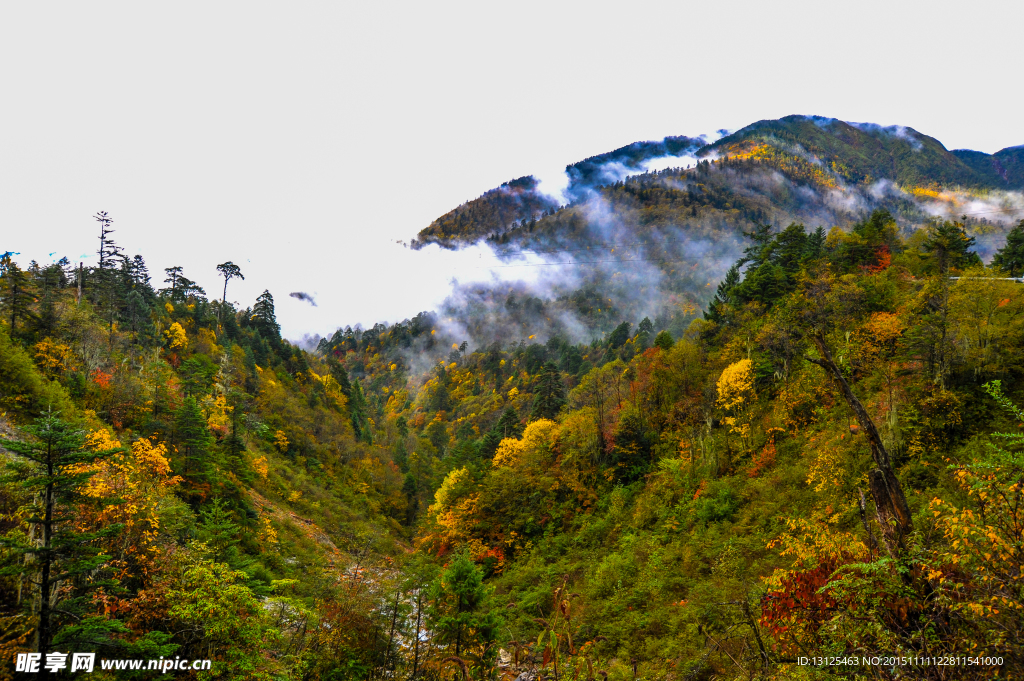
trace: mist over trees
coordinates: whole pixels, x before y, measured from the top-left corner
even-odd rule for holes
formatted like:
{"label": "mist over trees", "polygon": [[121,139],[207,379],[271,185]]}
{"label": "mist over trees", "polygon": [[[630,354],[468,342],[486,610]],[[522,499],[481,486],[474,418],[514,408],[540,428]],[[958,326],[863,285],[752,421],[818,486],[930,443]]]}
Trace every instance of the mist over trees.
{"label": "mist over trees", "polygon": [[[923,206],[968,187],[981,201],[1002,197],[980,158],[945,152],[920,133],[801,118],[725,136],[697,165],[606,181],[609,162],[636,169],[666,153],[681,158],[702,148],[688,138],[637,144],[576,164],[576,193],[569,205],[532,204],[526,179],[489,197],[491,213],[463,205],[445,224],[488,239],[511,262],[561,262],[533,284],[460,284],[442,307],[399,322],[340,328],[308,352],[282,336],[271,289],[240,305],[226,300],[230,282],[243,274],[230,260],[216,267],[224,286],[208,295],[181,265],[151,275],[144,259],[117,247],[111,214],[100,213],[97,265],[18,263],[10,252],[0,259],[0,634],[5,679],[32,654],[94,652],[101,659],[211,659],[211,677],[282,679],[537,679],[823,678],[838,671],[797,664],[799,656],[897,657],[915,661],[841,671],[887,678],[950,678],[951,668],[920,660],[970,656],[955,678],[1009,678],[1021,675],[1021,424],[1024,420],[1024,301],[1018,218],[923,215]],[[881,190],[866,151],[921,153],[900,166],[900,191]],[[958,187],[910,185],[957,158],[940,176]]]}

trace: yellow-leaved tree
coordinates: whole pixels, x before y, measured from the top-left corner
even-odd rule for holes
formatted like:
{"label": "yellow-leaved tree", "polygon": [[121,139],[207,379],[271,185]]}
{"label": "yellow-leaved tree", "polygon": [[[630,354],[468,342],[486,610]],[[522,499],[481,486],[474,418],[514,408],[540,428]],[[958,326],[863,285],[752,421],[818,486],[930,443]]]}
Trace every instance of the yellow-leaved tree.
{"label": "yellow-leaved tree", "polygon": [[185,331],[179,322],[174,322],[164,333],[168,342],[168,347],[172,350],[177,350],[186,348],[188,344],[188,339]]}
{"label": "yellow-leaved tree", "polygon": [[[84,469],[94,473],[85,488],[85,495],[98,499],[114,498],[116,503],[94,508],[83,504],[78,517],[79,526],[84,530],[122,523],[125,529],[116,535],[108,548],[115,560],[126,566],[131,562],[145,571],[157,553],[156,542],[160,528],[160,516],[178,502],[173,492],[182,479],[172,474],[168,452],[165,445],[141,437],[127,449]],[[120,444],[107,430],[95,430],[87,437],[86,444],[89,449],[96,452],[120,449]]]}
{"label": "yellow-leaved tree", "polygon": [[752,363],[750,359],[744,359],[731,364],[724,369],[717,383],[717,390],[718,394],[717,405],[728,411],[735,411],[740,409],[754,398],[753,384]]}
{"label": "yellow-leaved tree", "polygon": [[738,435],[743,444],[744,448],[750,448],[751,427],[749,422],[741,422],[740,415],[753,401],[755,397],[753,382],[752,362],[748,359],[744,359],[731,364],[724,369],[717,383],[718,398],[716,404],[728,414],[723,421],[730,428],[730,432]]}

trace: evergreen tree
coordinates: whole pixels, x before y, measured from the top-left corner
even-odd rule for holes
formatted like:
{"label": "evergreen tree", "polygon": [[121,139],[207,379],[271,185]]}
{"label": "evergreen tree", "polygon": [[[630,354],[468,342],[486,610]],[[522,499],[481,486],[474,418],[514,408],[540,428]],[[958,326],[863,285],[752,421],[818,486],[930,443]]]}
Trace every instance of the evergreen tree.
{"label": "evergreen tree", "polygon": [[666,330],[659,332],[655,339],[654,344],[657,347],[665,351],[669,350],[673,347],[675,342],[671,334]]}
{"label": "evergreen tree", "polygon": [[125,301],[125,316],[134,338],[138,340],[141,331],[148,326],[147,322],[151,309],[144,296],[138,289],[132,289],[127,295]]}
{"label": "evergreen tree", "polygon": [[1005,245],[997,251],[992,261],[993,265],[1006,271],[1010,277],[1017,277],[1024,276],[1024,220],[1022,220],[1008,233]]}
{"label": "evergreen tree", "polygon": [[178,290],[178,281],[181,276],[183,269],[180,265],[165,268],[166,278],[163,282],[171,285],[167,288],[161,289],[159,293],[168,297],[173,300],[177,298]]}
{"label": "evergreen tree", "polygon": [[36,329],[40,337],[47,337],[55,332],[57,321],[57,309],[56,305],[60,289],[67,284],[62,263],[67,263],[66,258],[61,261],[43,268],[39,271],[35,288],[40,292],[39,299],[38,313],[36,319]]}
{"label": "evergreen tree", "polygon": [[224,285],[221,304],[220,316],[223,320],[223,311],[226,307],[226,292],[228,283],[231,279],[236,278],[244,280],[244,276],[239,267],[230,261],[217,265],[218,271],[224,279]]}
{"label": "evergreen tree", "polygon": [[239,561],[238,549],[239,539],[239,526],[235,521],[231,512],[221,499],[215,499],[210,503],[206,504],[200,513],[199,523],[196,529],[196,539],[205,543],[210,550],[214,561],[227,564],[237,568]]}
{"label": "evergreen tree", "polygon": [[5,321],[9,324],[10,334],[13,338],[17,332],[19,322],[29,322],[37,318],[30,306],[35,302],[36,298],[32,291],[32,283],[30,277],[7,254],[0,262],[0,304],[3,310]]}
{"label": "evergreen tree", "polygon": [[537,384],[533,406],[530,416],[531,419],[554,419],[566,403],[564,386],[557,368],[553,363],[547,362],[543,366],[537,380]]}
{"label": "evergreen tree", "polygon": [[637,345],[642,349],[647,349],[650,345],[654,336],[654,329],[653,324],[649,318],[645,317],[640,323],[637,328],[636,341]]}
{"label": "evergreen tree", "polygon": [[640,478],[648,471],[653,463],[651,458],[653,451],[653,437],[646,425],[639,410],[633,407],[624,410],[619,422],[615,437],[615,462],[623,468],[622,474],[625,481],[632,481]]}
{"label": "evergreen tree", "polygon": [[346,371],[340,361],[332,355],[328,355],[326,361],[331,375],[339,385],[343,393],[347,398],[351,398],[351,392],[352,388]]}
{"label": "evergreen tree", "polygon": [[507,438],[520,438],[523,432],[523,426],[515,410],[512,406],[507,406],[495,426],[494,431],[500,435],[502,439]]}
{"label": "evergreen tree", "polygon": [[750,232],[744,232],[744,235],[754,242],[752,245],[744,249],[744,254],[736,264],[741,267],[748,263],[752,264],[750,269],[755,269],[759,267],[767,260],[768,254],[768,249],[773,240],[773,226],[769,224],[755,224],[754,229]]}
{"label": "evergreen tree", "polygon": [[33,499],[27,521],[32,531],[27,539],[10,534],[0,540],[0,545],[8,549],[7,564],[1,572],[25,578],[37,591],[32,615],[37,619],[34,648],[39,652],[49,652],[53,643],[62,640],[57,635],[61,625],[79,623],[87,605],[86,593],[105,585],[95,574],[110,557],[101,553],[96,541],[120,532],[121,525],[111,525],[97,532],[80,532],[75,527],[75,503],[107,504],[111,501],[85,496],[84,491],[94,472],[87,467],[111,456],[118,450],[91,452],[85,448],[84,433],[50,411],[24,430],[33,437],[32,441],[0,440],[0,444],[16,458],[0,481],[11,489],[20,489]]}
{"label": "evergreen tree", "polygon": [[778,264],[792,279],[798,273],[807,251],[808,236],[803,225],[793,223],[775,237],[771,245],[769,257],[772,262]]}
{"label": "evergreen tree", "polygon": [[486,457],[493,457],[502,439],[509,438],[518,438],[522,435],[523,427],[515,410],[512,406],[507,406],[493,428],[482,438],[481,451]]}
{"label": "evergreen tree", "polygon": [[243,460],[241,455],[245,450],[245,443],[242,437],[242,420],[245,394],[233,389],[228,396],[228,402],[231,407],[230,420],[230,430],[223,442],[224,450],[227,455],[227,462],[230,468],[245,477],[249,471],[243,471]]}
{"label": "evergreen tree", "polygon": [[228,262],[217,265],[217,269],[224,278],[224,285],[222,299],[222,305],[226,305],[226,292],[228,283],[231,279],[236,278],[244,280],[244,276],[239,267],[229,260]]}
{"label": "evergreen tree", "polygon": [[139,291],[145,298],[149,299],[153,297],[154,293],[151,282],[151,277],[142,255],[137,254],[130,260],[125,260],[129,280],[133,289]]}
{"label": "evergreen tree", "polygon": [[196,399],[191,396],[186,396],[175,414],[174,438],[178,445],[179,460],[177,472],[188,481],[199,484],[208,482],[210,471],[209,450],[212,440],[207,423]]}
{"label": "evergreen tree", "polygon": [[921,248],[932,257],[940,274],[945,275],[952,269],[963,269],[980,263],[980,259],[976,253],[970,250],[975,244],[975,239],[967,235],[962,222],[951,221],[935,222],[928,229],[927,238]]}
{"label": "evergreen tree", "polygon": [[608,338],[608,347],[612,349],[618,348],[625,344],[630,339],[630,330],[631,324],[628,322],[623,322],[612,331]]}
{"label": "evergreen tree", "polygon": [[350,416],[355,436],[358,441],[364,441],[368,443],[372,443],[372,433],[368,422],[367,405],[361,386],[357,378],[351,382],[351,387],[349,399]]}
{"label": "evergreen tree", "polygon": [[489,593],[483,582],[483,573],[464,550],[457,555],[431,586],[428,615],[432,629],[435,633],[438,641],[449,646],[456,657],[460,657],[474,644],[487,643],[493,640],[497,632],[498,621],[494,610],[490,605]]}
{"label": "evergreen tree", "polygon": [[721,323],[724,319],[722,307],[730,301],[732,291],[740,282],[739,263],[731,266],[723,280],[718,285],[715,296],[704,315],[706,320]]}
{"label": "evergreen tree", "polygon": [[280,327],[276,319],[274,300],[269,290],[265,290],[257,299],[252,311],[251,320],[263,337],[275,341],[280,341]]}
{"label": "evergreen tree", "polygon": [[818,226],[807,238],[805,250],[805,259],[810,261],[818,258],[823,254],[826,240],[826,233],[824,227]]}
{"label": "evergreen tree", "polygon": [[98,294],[107,319],[109,339],[112,343],[114,325],[124,292],[123,280],[119,274],[124,268],[125,257],[123,253],[123,248],[119,247],[109,235],[115,231],[110,228],[112,220],[106,211],[100,211],[93,218],[100,223],[101,231],[99,236],[100,246],[98,250],[99,264],[95,274],[98,280],[99,288]]}
{"label": "evergreen tree", "polygon": [[429,406],[432,411],[447,411],[451,406],[451,401],[448,388],[449,380],[447,372],[443,366],[439,366],[437,370],[437,386],[430,399]]}

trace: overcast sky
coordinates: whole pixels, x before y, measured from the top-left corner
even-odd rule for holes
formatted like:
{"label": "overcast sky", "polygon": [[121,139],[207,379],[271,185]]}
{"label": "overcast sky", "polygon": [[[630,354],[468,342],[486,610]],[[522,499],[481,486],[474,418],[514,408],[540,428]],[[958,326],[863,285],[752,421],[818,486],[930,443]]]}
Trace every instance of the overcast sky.
{"label": "overcast sky", "polygon": [[[463,281],[489,276],[483,253],[412,252],[399,246],[440,214],[513,177],[558,173],[567,164],[638,140],[705,133],[796,113],[911,126],[948,146],[989,152],[1024,143],[1020,39],[1024,2],[732,2],[606,3],[584,2],[206,2],[5,3],[0,12],[0,249],[21,252],[17,260],[89,259],[98,246],[94,212],[106,209],[114,219],[115,237],[129,254],[142,253],[154,273],[176,264],[213,294],[221,291],[214,266],[228,259],[240,265],[247,280],[230,284],[229,299],[248,306],[265,287],[274,294],[285,335],[325,334],[344,324],[398,321],[443,299],[453,275]],[[299,290],[314,295],[317,307],[287,296]],[[502,277],[529,272],[505,268]]]}

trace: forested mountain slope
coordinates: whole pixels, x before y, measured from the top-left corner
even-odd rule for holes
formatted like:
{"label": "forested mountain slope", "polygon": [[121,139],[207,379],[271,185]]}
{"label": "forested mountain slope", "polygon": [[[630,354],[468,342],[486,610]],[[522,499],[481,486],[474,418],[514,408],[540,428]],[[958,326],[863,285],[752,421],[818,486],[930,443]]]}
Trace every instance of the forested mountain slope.
{"label": "forested mountain slope", "polygon": [[[1021,477],[1024,473],[1024,224],[983,216],[927,220],[928,205],[1005,195],[857,185],[799,155],[742,155],[767,127],[719,140],[737,153],[692,168],[653,171],[587,189],[586,198],[503,232],[491,241],[510,262],[561,263],[531,285],[461,285],[443,307],[398,323],[341,329],[309,353],[281,338],[269,290],[244,311],[206,294],[179,268],[168,268],[164,288],[154,287],[142,256],[127,258],[109,238],[109,215],[97,215],[104,236],[98,268],[3,261],[0,273],[0,645],[8,662],[28,652],[94,652],[102,659],[211,659],[209,671],[173,670],[181,678],[297,679],[690,678],[1014,678],[1024,674]],[[902,657],[917,662],[825,669],[797,665],[799,656]],[[639,145],[614,152],[616,163],[639,165],[660,149]],[[894,132],[837,129],[858,149]],[[929,661],[948,654],[971,658],[955,670]],[[227,288],[242,272],[229,261],[217,267]],[[96,668],[97,679],[146,676]],[[525,180],[507,193],[533,191]],[[826,131],[836,123],[804,121]]]}
{"label": "forested mountain slope", "polygon": [[[515,202],[509,202],[506,185],[469,202],[438,219],[420,232],[414,245],[434,243],[450,248],[484,239],[507,241],[519,226],[541,220],[564,203],[575,205],[587,202],[598,188],[613,184],[654,167],[694,167],[698,160],[746,160],[724,184],[735,195],[749,194],[752,186],[779,184],[772,176],[780,174],[792,190],[811,192],[807,200],[814,204],[814,195],[825,191],[835,204],[843,204],[845,211],[831,214],[832,223],[848,226],[884,204],[883,198],[902,200],[920,210],[900,216],[901,222],[920,224],[941,207],[934,202],[943,190],[960,191],[959,201],[951,195],[944,197],[950,215],[956,215],[956,203],[969,204],[968,197],[1024,189],[1022,147],[1010,147],[992,155],[966,150],[949,151],[937,140],[907,127],[852,123],[816,116],[789,116],[781,119],[759,121],[707,145],[701,138],[669,137],[660,142],[640,142],[566,166],[568,185],[563,198],[543,195],[534,177],[516,179]],[[694,179],[693,174],[674,172],[661,184],[668,188]],[[686,230],[686,214],[673,216],[679,228]],[[722,207],[714,202],[699,202],[702,208],[713,211]]]}

